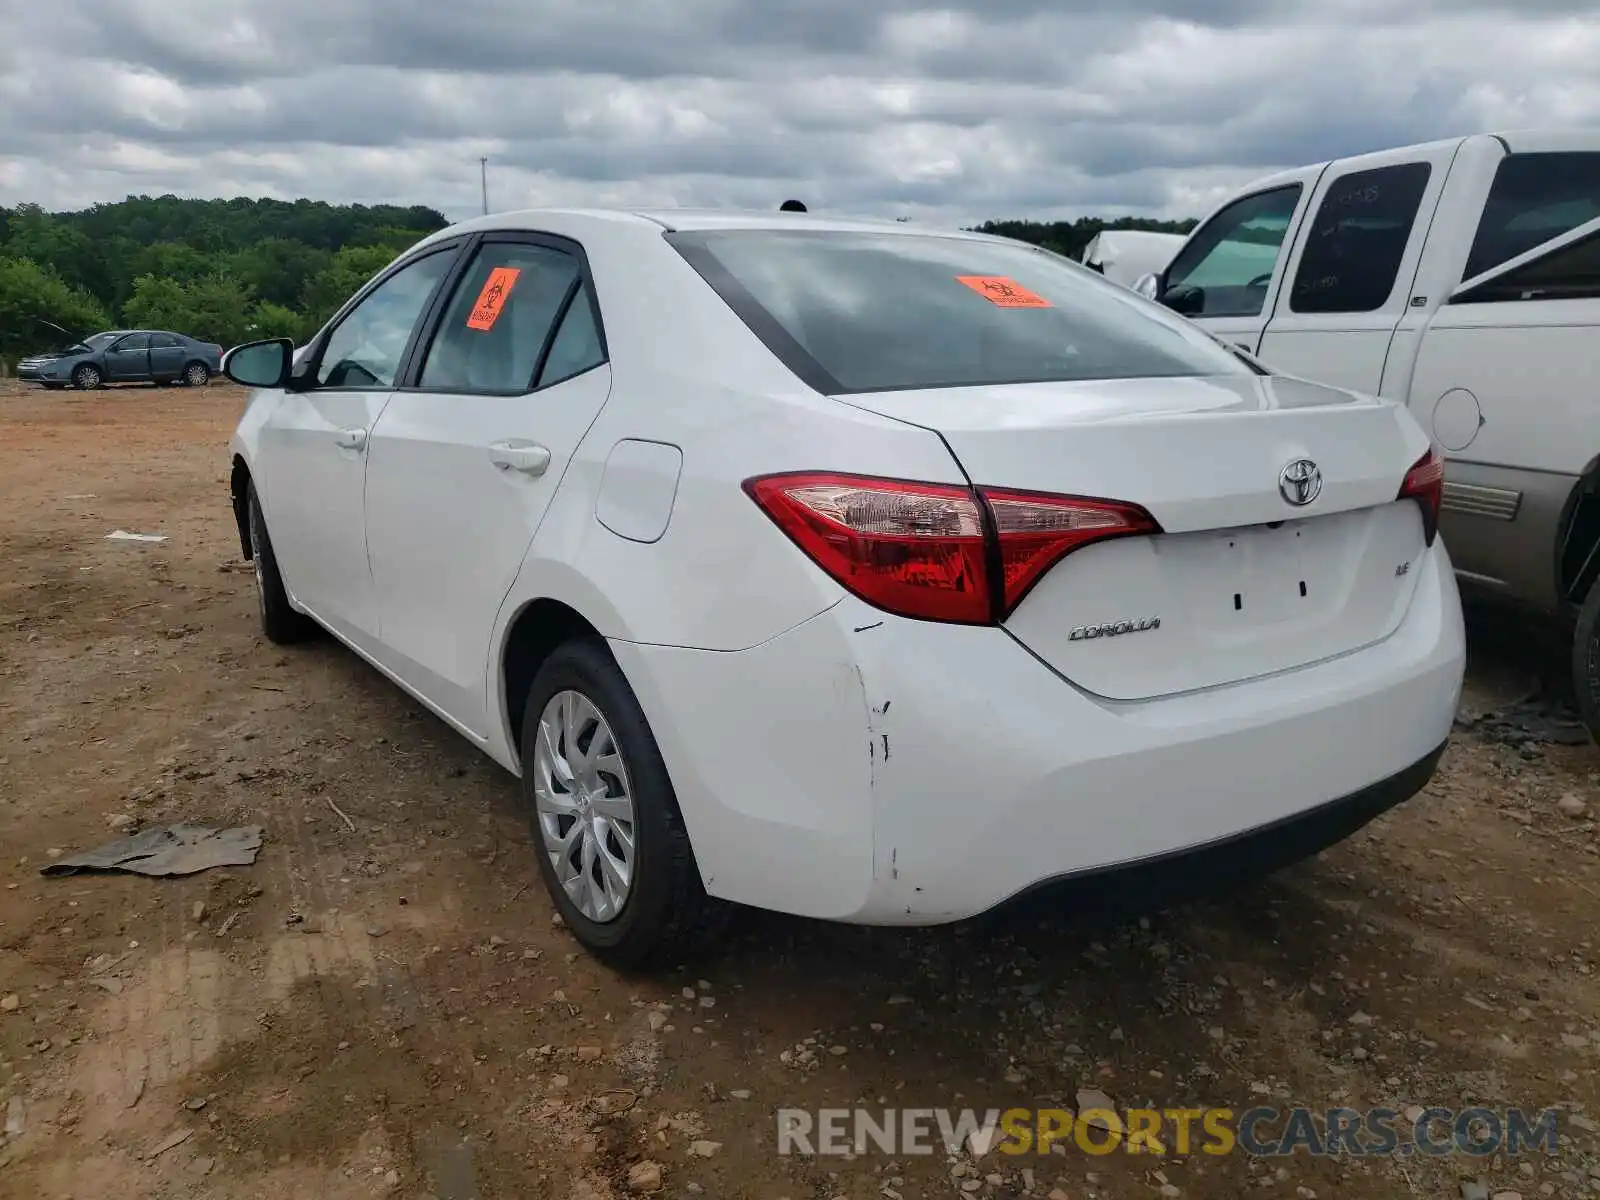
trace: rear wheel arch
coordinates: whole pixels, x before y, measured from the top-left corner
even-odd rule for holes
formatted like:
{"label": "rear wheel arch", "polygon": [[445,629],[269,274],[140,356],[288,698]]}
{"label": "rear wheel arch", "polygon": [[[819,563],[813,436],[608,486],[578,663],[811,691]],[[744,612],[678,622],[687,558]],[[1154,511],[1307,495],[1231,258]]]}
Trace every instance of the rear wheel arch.
{"label": "rear wheel arch", "polygon": [[596,627],[576,609],[557,599],[542,596],[524,605],[507,627],[499,662],[501,706],[508,744],[520,759],[521,736],[529,690],[541,667],[560,646],[575,639],[589,638],[604,642]]}
{"label": "rear wheel arch", "polygon": [[1600,582],[1600,456],[1596,456],[1586,467],[1563,508],[1555,552],[1558,593],[1565,602],[1580,606]]}

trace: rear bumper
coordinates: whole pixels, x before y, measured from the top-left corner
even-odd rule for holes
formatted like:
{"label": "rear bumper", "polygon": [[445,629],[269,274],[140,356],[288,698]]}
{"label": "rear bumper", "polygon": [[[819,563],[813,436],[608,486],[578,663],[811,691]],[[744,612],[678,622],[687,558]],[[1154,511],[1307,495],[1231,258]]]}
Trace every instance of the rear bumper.
{"label": "rear bumper", "polygon": [[1466,657],[1456,584],[1441,543],[1425,556],[1410,610],[1395,633],[1382,643],[1326,662],[1243,683],[1154,701],[1113,702],[1089,695],[1053,673],[1000,629],[947,626],[890,617],[851,598],[761,646],[731,654],[615,642],[613,648],[645,710],[675,785],[707,889],[730,900],[809,916],[874,924],[932,924],[967,918],[1050,882],[1176,862],[1229,879],[1256,854],[1313,853],[1411,794],[1424,783],[1452,726]]}
{"label": "rear bumper", "polygon": [[1416,763],[1355,793],[1235,835],[1134,862],[1080,872],[1038,883],[1026,891],[1050,894],[1083,909],[1120,911],[1151,908],[1176,901],[1204,896],[1249,881],[1305,859],[1353,835],[1376,818],[1420,792],[1431,779],[1448,744],[1442,744]]}

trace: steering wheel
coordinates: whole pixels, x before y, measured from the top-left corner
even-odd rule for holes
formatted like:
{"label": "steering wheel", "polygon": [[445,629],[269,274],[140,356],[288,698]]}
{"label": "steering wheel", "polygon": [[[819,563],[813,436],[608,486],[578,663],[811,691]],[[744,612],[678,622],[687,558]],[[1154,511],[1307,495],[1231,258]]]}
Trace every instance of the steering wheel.
{"label": "steering wheel", "polygon": [[1264,286],[1270,283],[1272,276],[1271,272],[1257,276],[1246,285],[1249,287]]}

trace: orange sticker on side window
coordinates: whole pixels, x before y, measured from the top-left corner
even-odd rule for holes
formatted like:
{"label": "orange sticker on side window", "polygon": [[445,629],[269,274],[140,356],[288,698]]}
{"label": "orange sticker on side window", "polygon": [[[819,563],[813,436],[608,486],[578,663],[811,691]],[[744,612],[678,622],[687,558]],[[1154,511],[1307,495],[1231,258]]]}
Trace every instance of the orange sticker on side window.
{"label": "orange sticker on side window", "polygon": [[472,330],[487,331],[493,328],[520,274],[520,269],[511,267],[496,267],[491,272],[473,306],[466,321],[466,326]]}
{"label": "orange sticker on side window", "polygon": [[957,276],[957,281],[971,289],[997,306],[1011,308],[1046,308],[1053,307],[1050,301],[1034,293],[1007,277],[973,276]]}

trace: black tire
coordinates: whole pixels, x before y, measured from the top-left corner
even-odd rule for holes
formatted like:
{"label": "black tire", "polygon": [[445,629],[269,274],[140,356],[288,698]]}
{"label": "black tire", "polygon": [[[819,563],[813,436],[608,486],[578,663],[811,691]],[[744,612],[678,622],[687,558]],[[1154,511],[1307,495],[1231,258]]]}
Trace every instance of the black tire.
{"label": "black tire", "polygon": [[[601,641],[585,637],[562,644],[546,660],[530,686],[521,736],[522,784],[538,867],[555,907],[578,941],[600,960],[620,970],[643,970],[674,965],[700,956],[715,945],[726,928],[733,906],[707,896],[669,776],[645,717],[629,685]],[[568,690],[580,693],[603,715],[623,760],[634,805],[634,859],[631,885],[617,917],[602,923],[584,915],[559,883],[540,825],[534,788],[536,743],[541,714],[553,696]]]}
{"label": "black tire", "polygon": [[99,368],[91,363],[84,363],[73,370],[71,378],[73,387],[79,390],[95,390],[103,385],[103,375]]}
{"label": "black tire", "polygon": [[305,641],[317,634],[317,627],[311,619],[291,606],[280,574],[255,488],[252,482],[248,487],[248,527],[255,573],[262,630],[267,639],[275,644],[286,645]]}
{"label": "black tire", "polygon": [[181,378],[183,385],[191,387],[201,387],[206,385],[212,376],[206,364],[198,361],[193,361],[185,365]]}
{"label": "black tire", "polygon": [[1573,682],[1580,714],[1591,736],[1596,742],[1600,742],[1600,580],[1591,587],[1588,596],[1580,611],[1575,630],[1573,649]]}

